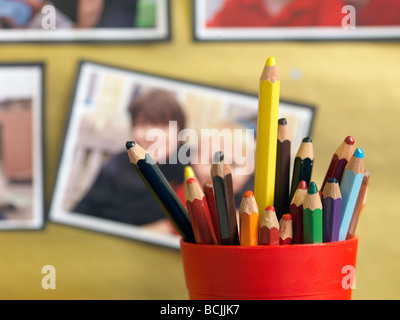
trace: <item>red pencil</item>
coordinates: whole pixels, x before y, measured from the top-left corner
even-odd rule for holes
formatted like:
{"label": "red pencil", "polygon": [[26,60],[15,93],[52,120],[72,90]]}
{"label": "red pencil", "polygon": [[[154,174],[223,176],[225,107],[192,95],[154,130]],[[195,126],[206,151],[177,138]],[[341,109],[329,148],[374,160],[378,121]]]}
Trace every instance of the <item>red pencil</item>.
{"label": "red pencil", "polygon": [[279,223],[280,239],[280,245],[290,245],[292,242],[293,235],[292,218],[291,214],[284,214],[281,219]]}
{"label": "red pencil", "polygon": [[207,181],[209,182],[204,183],[203,188],[204,193],[206,197],[207,201],[214,230],[217,239],[218,245],[219,243],[220,236],[219,229],[218,216],[217,211],[214,193],[214,190],[212,181]]}
{"label": "red pencil", "polygon": [[213,228],[210,214],[206,198],[199,184],[194,178],[191,178],[186,181],[185,188],[185,197],[188,210],[191,221],[192,226],[195,239],[197,244],[217,244],[215,233]]}
{"label": "red pencil", "polygon": [[325,184],[329,178],[336,178],[339,184],[340,184],[343,173],[346,166],[348,162],[351,158],[354,152],[354,146],[355,142],[353,136],[348,136],[341,144],[335,152],[332,158],[331,162],[320,190],[324,190]]}
{"label": "red pencil", "polygon": [[260,245],[280,245],[279,225],[274,207],[268,206],[264,211],[260,224],[260,234],[259,239]]}
{"label": "red pencil", "polygon": [[290,208],[290,213],[292,217],[293,232],[293,236],[292,243],[295,244],[303,244],[303,205],[305,197],[307,193],[307,185],[304,180],[300,182],[292,200]]}

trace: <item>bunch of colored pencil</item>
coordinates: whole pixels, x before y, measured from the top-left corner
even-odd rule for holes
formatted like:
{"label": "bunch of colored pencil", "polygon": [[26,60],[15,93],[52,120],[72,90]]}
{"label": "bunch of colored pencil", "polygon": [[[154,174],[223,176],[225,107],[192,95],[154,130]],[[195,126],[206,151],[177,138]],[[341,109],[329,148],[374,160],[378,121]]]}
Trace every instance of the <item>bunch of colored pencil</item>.
{"label": "bunch of colored pencil", "polygon": [[[341,143],[333,156],[320,190],[312,179],[312,171],[314,163],[314,153],[312,139],[308,137],[304,138],[295,157],[292,174],[290,173],[291,161],[291,139],[286,118],[278,119],[280,84],[275,59],[269,58],[262,73],[260,84],[254,193],[250,190],[243,195],[238,214],[235,206],[231,167],[221,151],[215,154],[211,168],[211,180],[201,186],[190,166],[185,167],[185,190],[186,210],[148,153],[134,142],[127,142],[126,146],[131,163],[145,182],[184,241],[201,244],[222,245],[241,245],[245,246],[306,244],[341,241],[354,237],[359,217],[364,208],[369,184],[369,172],[364,169],[364,151],[359,148],[354,150],[354,139],[350,135]],[[259,208],[264,210],[260,218]]]}

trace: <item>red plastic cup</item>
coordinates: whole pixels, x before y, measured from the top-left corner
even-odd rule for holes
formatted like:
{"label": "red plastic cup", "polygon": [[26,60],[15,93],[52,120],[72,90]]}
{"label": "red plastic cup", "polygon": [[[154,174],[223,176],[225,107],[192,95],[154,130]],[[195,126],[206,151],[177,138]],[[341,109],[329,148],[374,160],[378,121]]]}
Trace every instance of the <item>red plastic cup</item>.
{"label": "red plastic cup", "polygon": [[349,287],[351,270],[355,270],[358,241],[358,237],[352,239],[339,242],[318,244],[275,246],[256,246],[252,247],[236,246],[204,245],[181,242],[181,252],[187,289],[191,300],[350,300],[352,291]]}

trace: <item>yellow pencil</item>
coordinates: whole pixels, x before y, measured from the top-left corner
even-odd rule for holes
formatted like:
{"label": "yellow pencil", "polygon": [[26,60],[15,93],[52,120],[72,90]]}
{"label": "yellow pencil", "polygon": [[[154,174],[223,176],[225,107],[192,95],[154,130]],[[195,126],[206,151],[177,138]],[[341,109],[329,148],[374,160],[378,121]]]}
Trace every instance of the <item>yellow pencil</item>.
{"label": "yellow pencil", "polygon": [[185,182],[191,178],[193,178],[197,180],[195,173],[193,169],[190,165],[186,165],[188,166],[185,166],[184,171],[184,180]]}
{"label": "yellow pencil", "polygon": [[255,177],[254,191],[257,202],[259,208],[264,208],[274,205],[275,182],[277,145],[278,119],[280,91],[280,82],[274,57],[270,57],[267,61],[260,79],[259,100],[258,114],[257,133],[256,158]]}

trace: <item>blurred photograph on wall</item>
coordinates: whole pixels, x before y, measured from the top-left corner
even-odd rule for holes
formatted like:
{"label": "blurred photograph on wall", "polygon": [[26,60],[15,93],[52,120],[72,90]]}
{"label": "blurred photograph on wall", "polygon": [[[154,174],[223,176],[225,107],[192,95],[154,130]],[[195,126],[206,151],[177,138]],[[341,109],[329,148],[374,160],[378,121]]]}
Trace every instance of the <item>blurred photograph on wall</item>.
{"label": "blurred photograph on wall", "polygon": [[250,41],[273,40],[324,40],[369,39],[400,39],[400,0],[332,0],[328,1],[310,0],[195,0],[193,5],[194,39],[200,41]]}
{"label": "blurred photograph on wall", "polygon": [[[226,141],[216,149],[231,155],[230,162],[234,175],[233,181],[238,207],[243,192],[253,188],[253,179],[258,102],[258,96],[120,68],[82,60],[79,67],[76,89],[73,94],[68,127],[66,133],[49,215],[50,220],[65,224],[179,249],[180,237],[141,178],[131,165],[125,146],[125,142],[133,140],[150,154],[180,200],[184,203],[184,169],[186,165],[191,165],[199,182],[203,184],[211,179],[210,172],[213,149],[221,139]],[[280,107],[280,116],[286,117],[293,137],[293,156],[298,151],[302,138],[310,135],[315,111],[314,107],[282,101]]]}
{"label": "blurred photograph on wall", "polygon": [[0,42],[111,42],[160,41],[169,40],[170,36],[169,5],[169,0],[49,0],[0,0]]}
{"label": "blurred photograph on wall", "polygon": [[0,230],[42,229],[44,223],[43,160],[43,136],[42,132],[43,120],[43,64],[23,64],[19,65],[9,64],[0,64]]}

